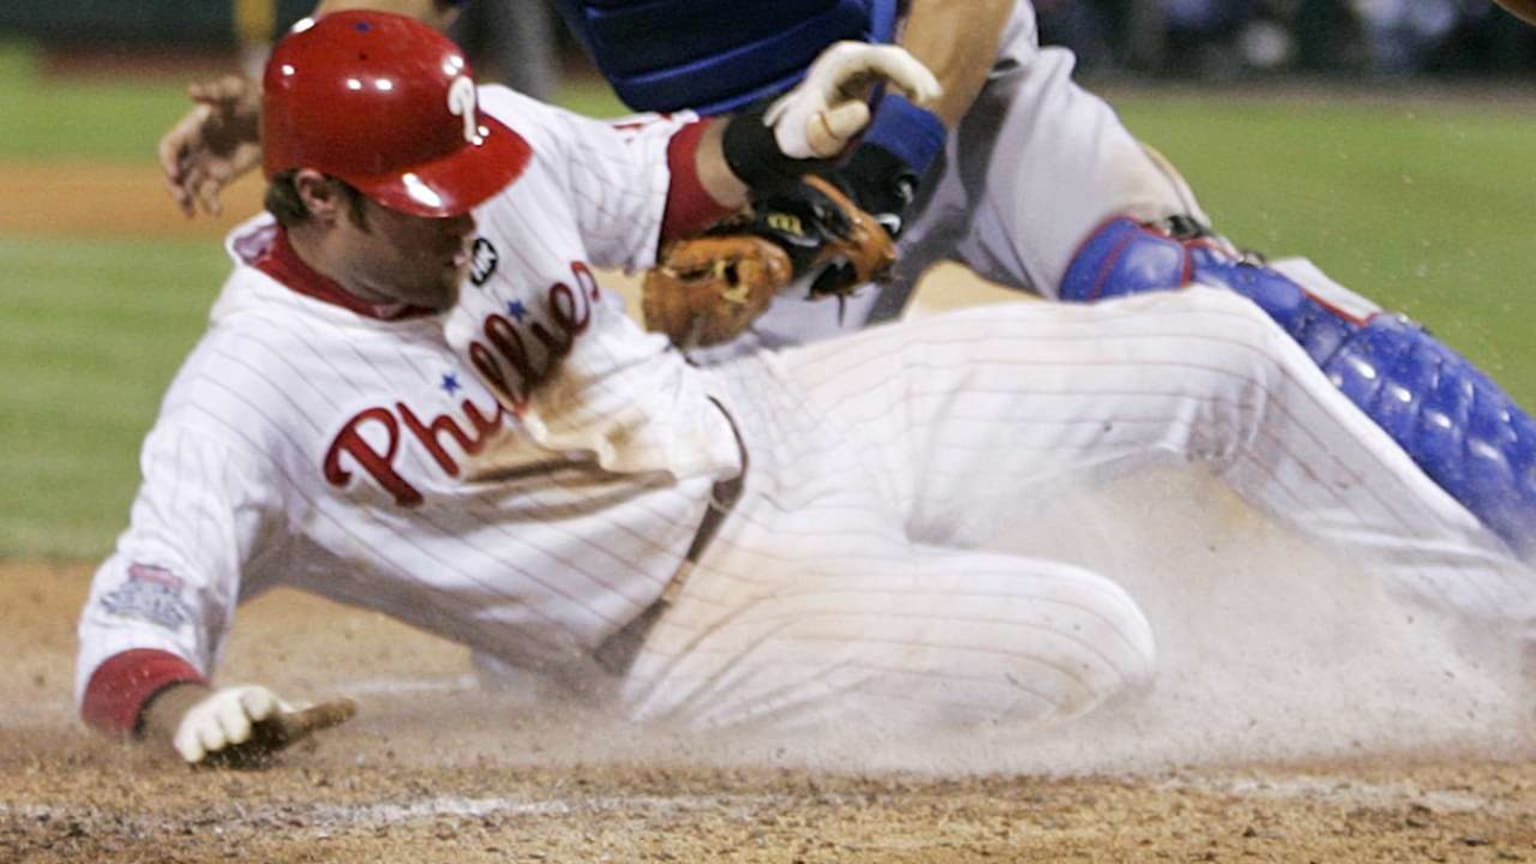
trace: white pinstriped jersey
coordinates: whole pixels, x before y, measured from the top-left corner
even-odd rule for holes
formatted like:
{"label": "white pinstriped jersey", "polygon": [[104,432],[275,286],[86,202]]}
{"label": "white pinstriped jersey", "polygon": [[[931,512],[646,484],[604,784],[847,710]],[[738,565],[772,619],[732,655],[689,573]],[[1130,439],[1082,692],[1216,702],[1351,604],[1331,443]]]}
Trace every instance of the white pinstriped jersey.
{"label": "white pinstriped jersey", "polygon": [[[1256,306],[1229,292],[1197,287],[1096,305],[1010,304],[868,331],[843,339],[693,370],[657,336],[642,333],[596,285],[586,267],[648,264],[664,206],[666,120],[618,131],[494,90],[485,106],[529,139],[536,157],[522,179],[480,209],[474,275],[448,317],[379,321],[292,291],[241,263],[215,310],[215,324],[175,381],[144,449],[145,482],[116,553],[99,569],[82,623],[77,693],[103,659],[135,647],[168,650],[210,673],[238,599],[283,582],[395,616],[515,663],[587,668],[591,650],[659,597],[694,536],[714,481],[741,470],[735,437],[711,396],[735,417],[750,464],[740,499],[610,691],[630,717],[704,724],[1036,719],[1077,714],[1153,673],[1153,632],[1134,601],[1110,578],[1061,562],[974,550],[988,527],[1014,523],[1053,488],[1166,460],[1212,462],[1244,499],[1378,570],[1399,594],[1532,634],[1536,603],[1529,567],[1414,466]],[[263,219],[238,230],[230,248],[242,262],[273,233]]]}
{"label": "white pinstriped jersey", "polygon": [[[296,292],[250,264],[277,232],[264,216],[236,229],[228,245],[236,266],[212,314],[212,327],[176,376],[142,452],[143,484],[115,553],[100,566],[81,625],[77,694],[101,660],[133,647],[166,650],[210,673],[239,600],[282,583],[383,612],[503,657],[547,665],[581,655],[652,602],[676,570],[694,533],[714,481],[738,471],[739,455],[728,424],[662,337],[642,333],[592,277],[590,266],[644,265],[658,235],[667,187],[665,146],[680,120],[619,128],[556,111],[501,88],[488,89],[483,104],[531,142],[535,157],[520,180],[481,207],[473,282],[463,287],[460,308],[447,315],[381,321]],[[511,394],[504,409],[482,383],[477,369]]]}
{"label": "white pinstriped jersey", "polygon": [[[534,148],[534,166],[507,191],[475,211],[479,226],[476,269],[446,327],[448,339],[485,378],[505,394],[531,438],[548,448],[592,452],[605,469],[626,473],[665,471],[680,478],[711,474],[721,478],[736,473],[739,456],[727,421],[706,402],[698,380],[658,334],[643,334],[616,304],[593,307],[600,295],[588,265],[643,267],[653,262],[669,182],[665,148],[679,121],[655,119],[620,126],[617,134],[606,125],[551,109],[502,87],[486,91],[484,107],[518,129]],[[538,124],[512,122],[528,116],[545,118]],[[579,337],[582,351],[569,350]],[[651,362],[665,352],[666,362]]]}

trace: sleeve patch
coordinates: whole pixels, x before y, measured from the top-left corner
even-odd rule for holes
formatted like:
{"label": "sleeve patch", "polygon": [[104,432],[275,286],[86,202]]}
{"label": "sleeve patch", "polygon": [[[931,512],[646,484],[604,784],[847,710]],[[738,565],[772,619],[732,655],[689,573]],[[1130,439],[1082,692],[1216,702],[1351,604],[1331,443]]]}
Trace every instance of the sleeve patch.
{"label": "sleeve patch", "polygon": [[184,583],[169,570],[159,566],[132,562],[128,568],[128,581],[100,597],[99,603],[107,613],[119,617],[140,619],[170,630],[178,630],[192,619],[191,610],[182,595]]}

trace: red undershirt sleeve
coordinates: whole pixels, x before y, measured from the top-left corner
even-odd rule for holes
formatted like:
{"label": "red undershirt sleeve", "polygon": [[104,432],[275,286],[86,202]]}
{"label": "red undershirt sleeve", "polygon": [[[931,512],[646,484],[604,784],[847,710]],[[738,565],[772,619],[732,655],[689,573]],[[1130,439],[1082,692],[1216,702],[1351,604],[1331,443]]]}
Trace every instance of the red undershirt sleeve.
{"label": "red undershirt sleeve", "polygon": [[104,733],[125,737],[137,734],[141,712],[151,698],[169,686],[182,683],[207,683],[192,665],[172,653],[151,649],[133,649],[111,656],[96,669],[86,687],[81,704],[81,716],[86,724]]}
{"label": "red undershirt sleeve", "polygon": [[667,156],[671,180],[661,230],[661,240],[665,241],[694,234],[735,211],[714,200],[704,188],[698,176],[696,158],[701,139],[712,120],[701,120],[684,126],[670,138]]}

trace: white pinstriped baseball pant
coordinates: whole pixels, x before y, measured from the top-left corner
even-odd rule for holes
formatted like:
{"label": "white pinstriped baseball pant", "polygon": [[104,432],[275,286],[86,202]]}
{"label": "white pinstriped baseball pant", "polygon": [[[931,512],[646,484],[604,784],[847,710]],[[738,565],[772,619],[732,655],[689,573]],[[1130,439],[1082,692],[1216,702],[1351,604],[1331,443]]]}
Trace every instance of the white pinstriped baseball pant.
{"label": "white pinstriped baseball pant", "polygon": [[1051,505],[1055,490],[1157,464],[1200,461],[1221,474],[1245,501],[1377,571],[1398,594],[1473,616],[1529,627],[1535,617],[1530,571],[1336,391],[1298,347],[1251,304],[1227,291],[1197,288],[1085,306],[1025,302],[984,307],[866,331],[848,338],[740,360],[704,371],[741,430],[750,461],[742,497],[669,608],[658,618],[621,685],[622,706],[633,719],[713,728],[749,723],[796,730],[852,721],[911,729],[989,721],[1038,721],[1078,715],[1154,674],[1154,633],[1130,596],[1111,580],[1071,564],[974,548]]}

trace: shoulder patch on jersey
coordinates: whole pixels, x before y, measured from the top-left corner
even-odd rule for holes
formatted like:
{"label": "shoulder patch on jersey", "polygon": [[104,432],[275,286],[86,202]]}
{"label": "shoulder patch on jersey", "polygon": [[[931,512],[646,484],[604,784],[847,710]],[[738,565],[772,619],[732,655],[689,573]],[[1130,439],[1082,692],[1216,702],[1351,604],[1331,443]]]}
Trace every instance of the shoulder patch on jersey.
{"label": "shoulder patch on jersey", "polygon": [[473,244],[470,280],[476,287],[483,286],[495,272],[499,263],[499,254],[490,241],[483,237],[477,237]]}
{"label": "shoulder patch on jersey", "polygon": [[184,583],[169,570],[163,567],[134,562],[128,566],[128,581],[102,596],[99,603],[110,614],[121,617],[137,618],[170,630],[176,630],[192,619],[191,611],[181,595]]}

